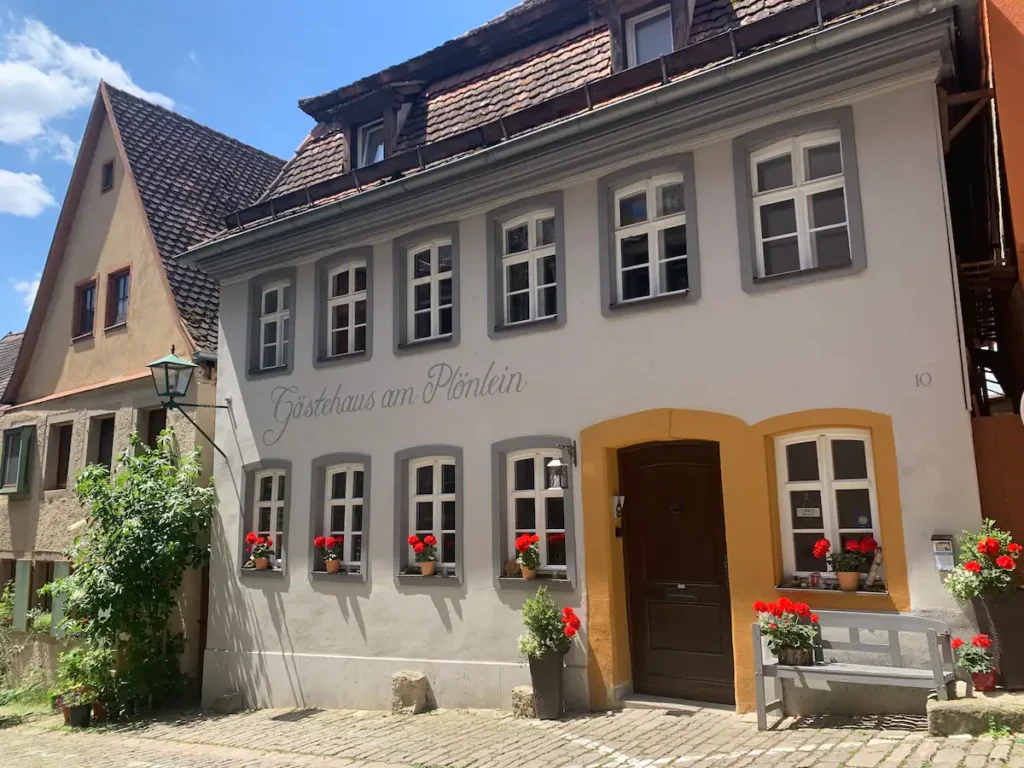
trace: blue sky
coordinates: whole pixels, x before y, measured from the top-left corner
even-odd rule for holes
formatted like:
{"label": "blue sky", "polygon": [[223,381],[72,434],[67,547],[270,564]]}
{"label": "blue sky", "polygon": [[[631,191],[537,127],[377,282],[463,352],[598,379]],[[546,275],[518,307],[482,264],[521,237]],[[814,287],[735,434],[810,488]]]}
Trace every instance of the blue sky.
{"label": "blue sky", "polygon": [[332,0],[320,3],[225,0],[178,0],[174,3],[113,0],[0,0],[0,333],[22,329],[44,263],[98,79],[104,79],[283,158],[288,158],[313,124],[296,106],[297,99],[336,88],[421,53],[502,13],[518,0],[380,0],[374,4],[356,0]]}

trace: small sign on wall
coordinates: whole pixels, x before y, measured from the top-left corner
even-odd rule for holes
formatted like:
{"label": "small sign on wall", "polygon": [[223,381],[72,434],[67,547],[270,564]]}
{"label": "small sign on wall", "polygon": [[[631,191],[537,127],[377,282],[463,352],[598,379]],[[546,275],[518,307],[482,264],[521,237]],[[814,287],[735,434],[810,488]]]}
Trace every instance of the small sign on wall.
{"label": "small sign on wall", "polygon": [[821,509],[812,507],[797,507],[795,511],[797,518],[821,518]]}

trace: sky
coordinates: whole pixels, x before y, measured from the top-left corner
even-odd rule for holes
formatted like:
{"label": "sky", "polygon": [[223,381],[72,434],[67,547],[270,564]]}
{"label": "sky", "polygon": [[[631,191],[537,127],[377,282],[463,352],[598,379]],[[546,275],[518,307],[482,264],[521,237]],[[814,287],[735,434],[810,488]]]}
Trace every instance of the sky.
{"label": "sky", "polygon": [[298,99],[338,88],[430,49],[504,12],[518,0],[380,0],[371,15],[365,0],[334,0],[312,3],[259,0],[177,0],[173,3],[133,0],[0,0],[0,335],[25,327],[99,79],[101,79],[287,160],[314,124],[297,106]]}

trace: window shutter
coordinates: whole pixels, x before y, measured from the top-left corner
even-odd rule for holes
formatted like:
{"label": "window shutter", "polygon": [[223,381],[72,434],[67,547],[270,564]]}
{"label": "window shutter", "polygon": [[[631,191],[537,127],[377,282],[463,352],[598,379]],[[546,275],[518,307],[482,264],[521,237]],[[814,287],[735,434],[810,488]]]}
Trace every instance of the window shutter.
{"label": "window shutter", "polygon": [[[64,617],[64,612],[65,596],[61,594],[53,596],[51,610],[51,633],[54,637],[61,638],[64,636],[64,632],[60,625]],[[58,561],[54,563],[53,577],[55,581],[66,578],[70,575],[70,563],[66,561]]]}
{"label": "window shutter", "polygon": [[29,602],[31,582],[31,560],[17,560],[15,574],[15,594],[13,624],[12,628],[16,631],[27,631],[27,615]]}
{"label": "window shutter", "polygon": [[24,494],[28,493],[29,487],[29,471],[31,464],[31,458],[35,449],[34,443],[35,427],[31,426],[22,429],[22,451],[20,459],[17,492],[19,494]]}

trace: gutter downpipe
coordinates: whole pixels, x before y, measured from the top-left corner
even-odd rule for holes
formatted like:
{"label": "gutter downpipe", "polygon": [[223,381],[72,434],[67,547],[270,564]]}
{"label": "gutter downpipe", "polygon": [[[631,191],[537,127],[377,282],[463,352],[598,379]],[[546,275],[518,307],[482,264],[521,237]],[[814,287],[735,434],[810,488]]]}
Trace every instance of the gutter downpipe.
{"label": "gutter downpipe", "polygon": [[323,206],[291,215],[186,251],[178,257],[184,263],[215,272],[216,268],[211,262],[219,255],[250,248],[262,242],[281,238],[295,230],[304,229],[364,207],[376,207],[395,197],[401,197],[464,175],[576,137],[656,107],[675,105],[697,94],[747,78],[817,53],[821,53],[898,25],[920,19],[956,5],[957,0],[907,0],[901,3],[840,24],[776,48],[728,62],[710,71],[666,84],[616,103],[584,113],[563,122],[481,150],[463,160],[455,161]]}

